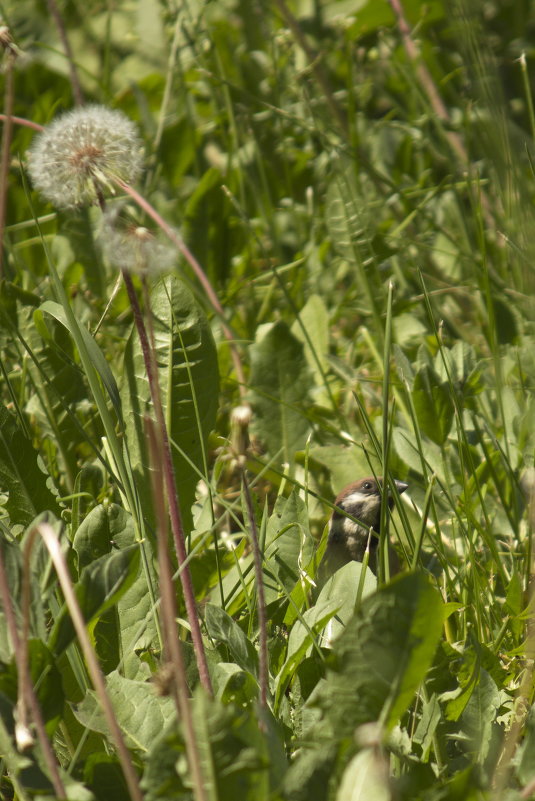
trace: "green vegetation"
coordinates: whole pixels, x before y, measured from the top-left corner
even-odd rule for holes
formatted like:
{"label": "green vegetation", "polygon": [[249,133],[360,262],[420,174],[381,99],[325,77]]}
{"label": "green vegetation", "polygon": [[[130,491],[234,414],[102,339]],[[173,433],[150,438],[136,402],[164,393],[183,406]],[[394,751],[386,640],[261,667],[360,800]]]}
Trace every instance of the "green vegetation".
{"label": "green vegetation", "polygon": [[[260,801],[502,801],[535,797],[534,653],[535,397],[534,271],[535,121],[533,102],[535,17],[528,0],[317,0],[59,1],[8,0],[0,5],[4,54],[0,202],[1,258],[0,321],[0,799]],[[387,526],[406,568],[390,581],[387,557],[381,560],[378,578],[358,563],[348,564],[315,596],[313,584],[333,499],[346,483],[373,473],[408,482]],[[94,108],[47,127],[62,114],[87,104]],[[385,524],[379,552],[387,556]]]}

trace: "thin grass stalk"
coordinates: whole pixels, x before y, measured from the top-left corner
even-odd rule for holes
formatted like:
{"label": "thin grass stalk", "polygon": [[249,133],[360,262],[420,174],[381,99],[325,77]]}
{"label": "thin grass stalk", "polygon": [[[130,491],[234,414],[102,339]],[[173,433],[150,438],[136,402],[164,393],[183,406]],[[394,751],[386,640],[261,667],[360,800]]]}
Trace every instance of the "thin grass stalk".
{"label": "thin grass stalk", "polygon": [[[49,776],[56,795],[59,799],[66,798],[67,794],[60,775],[56,757],[47,734],[39,703],[34,689],[29,668],[27,650],[28,643],[27,639],[21,641],[18,632],[16,618],[12,603],[3,554],[3,542],[0,540],[0,597],[9,632],[11,639],[17,665],[19,688],[19,697],[30,709],[32,719],[35,725],[42,752],[49,771]],[[22,613],[29,618],[29,608]]]}
{"label": "thin grass stalk", "polygon": [[379,574],[385,581],[389,581],[390,575],[389,556],[388,552],[389,506],[388,500],[389,494],[388,478],[389,468],[389,407],[390,385],[390,365],[392,334],[392,318],[393,284],[390,280],[388,288],[383,355],[383,383],[382,392],[383,398],[382,431],[382,447],[381,460],[383,475],[380,522],[380,534],[379,553],[382,558],[380,561]]}
{"label": "thin grass stalk", "polygon": [[47,0],[47,6],[56,26],[68,65],[71,87],[76,105],[83,105],[84,101],[84,97],[75,62],[72,49],[69,41],[65,25],[56,3],[55,0]]}
{"label": "thin grass stalk", "polygon": [[180,576],[196,659],[201,683],[209,694],[213,693],[201,632],[191,574],[187,560],[186,544],[176,487],[174,467],[159,385],[155,354],[150,344],[136,291],[129,273],[123,269],[123,278],[132,310],[139,338],[157,424],[161,432],[162,442],[163,472],[169,507],[171,526],[180,572]]}
{"label": "thin grass stalk", "polygon": [[[430,72],[421,59],[418,48],[412,36],[411,29],[405,17],[401,0],[388,0],[395,15],[405,51],[410,62],[414,64],[417,77],[428,99],[436,117],[445,123],[450,124],[450,116]],[[445,135],[452,149],[465,166],[468,162],[468,155],[461,138],[458,134],[450,130],[446,130]]]}
{"label": "thin grass stalk", "polygon": [[149,418],[145,416],[145,426],[149,449],[152,480],[152,491],[155,510],[158,547],[158,560],[160,580],[161,614],[166,659],[172,667],[173,677],[172,693],[177,712],[177,719],[182,722],[188,762],[190,768],[194,795],[197,801],[207,801],[208,797],[205,788],[200,756],[192,714],[184,660],[176,625],[177,611],[172,567],[169,559],[167,530],[168,516],[165,501],[165,482],[161,466],[165,464],[164,441],[161,429]]}
{"label": "thin grass stalk", "polygon": [[286,24],[291,31],[294,38],[305,54],[310,64],[310,68],[316,79],[321,89],[322,93],[333,116],[337,122],[344,136],[348,137],[348,126],[346,117],[341,107],[336,99],[329,81],[322,64],[322,60],[319,54],[309,44],[300,26],[298,21],[288,7],[285,0],[275,0],[275,4]]}
{"label": "thin grass stalk", "polygon": [[239,353],[234,342],[235,338],[227,323],[224,310],[215,291],[202,267],[181,238],[161,216],[151,204],[131,186],[120,179],[116,179],[116,184],[132,198],[137,204],[158,226],[184,257],[194,272],[202,286],[210,303],[220,320],[223,333],[229,344],[231,356],[238,381],[240,394],[244,396],[246,392],[245,376]]}
{"label": "thin grass stalk", "polygon": [[3,276],[4,238],[9,171],[10,165],[10,154],[13,126],[13,119],[12,115],[14,100],[14,68],[17,56],[17,50],[13,47],[10,32],[6,29],[0,36],[0,43],[3,47],[5,52],[4,67],[5,82],[4,97],[5,124],[3,128],[2,135],[0,165],[0,280]]}
{"label": "thin grass stalk", "polygon": [[144,801],[139,785],[138,778],[107,692],[104,676],[87,632],[87,628],[80,609],[64,556],[61,550],[59,541],[52,527],[47,523],[40,523],[30,533],[30,537],[35,537],[37,533],[42,537],[53,562],[69,613],[85,658],[91,679],[109,728],[112,739],[117,750],[117,754],[132,801]]}
{"label": "thin grass stalk", "polygon": [[245,468],[242,466],[242,483],[250,524],[250,536],[253,552],[257,589],[257,602],[259,633],[259,673],[260,703],[261,707],[266,707],[269,683],[267,620],[265,599],[263,571],[262,566],[263,562],[253,505]]}
{"label": "thin grass stalk", "polygon": [[[420,272],[419,277],[424,294],[424,298],[429,320],[432,326],[450,389],[451,398],[454,408],[458,442],[463,444],[467,459],[467,471],[474,479],[476,491],[485,523],[484,527],[479,526],[475,519],[471,521],[474,525],[474,530],[479,532],[492,555],[504,586],[508,585],[509,578],[498,552],[495,539],[491,532],[491,527],[480,482],[477,475],[476,467],[473,461],[472,454],[463,424],[463,415],[452,377],[450,365],[444,349],[442,338],[436,324],[430,300],[428,296],[422,274]],[[473,548],[473,538],[466,538],[472,550]],[[467,506],[465,512],[468,516],[470,512]],[[466,481],[463,490],[467,490]],[[458,449],[462,454],[462,448]],[[465,476],[466,470],[462,470]]]}

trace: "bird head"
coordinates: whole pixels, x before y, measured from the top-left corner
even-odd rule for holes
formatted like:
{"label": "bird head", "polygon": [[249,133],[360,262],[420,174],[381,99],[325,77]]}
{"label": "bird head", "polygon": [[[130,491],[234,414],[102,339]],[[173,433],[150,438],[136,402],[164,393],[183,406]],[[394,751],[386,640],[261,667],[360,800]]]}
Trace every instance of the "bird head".
{"label": "bird head", "polygon": [[[367,477],[347,485],[336,498],[330,526],[329,542],[338,544],[347,549],[349,559],[362,560],[369,534],[370,528],[379,534],[383,483],[382,478]],[[398,493],[403,493],[409,486],[405,483],[397,480],[393,482]],[[394,499],[388,491],[388,502],[389,508],[393,507]]]}
{"label": "bird head", "polygon": [[[377,532],[379,523],[381,506],[383,481],[381,477],[377,479],[369,477],[351,483],[340,492],[335,501],[335,509],[333,513],[333,518],[342,517],[348,520],[344,512],[355,518],[367,527],[373,527]],[[401,494],[407,489],[408,485],[396,479],[394,483],[397,491]],[[388,496],[388,508],[393,508],[394,499],[389,491]]]}

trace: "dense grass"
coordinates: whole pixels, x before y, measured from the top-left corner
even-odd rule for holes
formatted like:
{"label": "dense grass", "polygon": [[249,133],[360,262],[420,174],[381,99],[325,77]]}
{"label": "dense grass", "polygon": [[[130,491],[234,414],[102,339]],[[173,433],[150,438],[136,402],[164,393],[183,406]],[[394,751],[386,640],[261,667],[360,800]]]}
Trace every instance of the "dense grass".
{"label": "dense grass", "polygon": [[[533,717],[534,336],[533,331],[533,15],[527,2],[325,2],[160,2],[48,4],[19,0],[0,7],[15,44],[5,43],[0,220],[4,233],[0,295],[2,394],[0,413],[0,798],[257,800],[518,799],[534,796]],[[85,185],[95,203],[62,210],[66,176],[80,164],[68,154],[52,206],[42,194],[58,165],[35,166],[37,128],[84,103],[114,108],[136,123],[144,150],[139,178],[134,149]],[[378,577],[353,562],[315,597],[313,585],[333,498],[346,483],[371,473],[410,484],[388,522],[384,503],[381,555],[389,535],[406,568],[390,581],[388,559],[382,559]]]}

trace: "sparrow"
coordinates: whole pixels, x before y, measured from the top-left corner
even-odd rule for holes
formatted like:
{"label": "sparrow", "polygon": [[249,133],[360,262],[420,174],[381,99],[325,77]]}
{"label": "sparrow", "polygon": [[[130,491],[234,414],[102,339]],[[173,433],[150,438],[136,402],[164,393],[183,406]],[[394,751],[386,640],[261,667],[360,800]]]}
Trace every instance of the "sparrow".
{"label": "sparrow", "polygon": [[[352,560],[362,562],[369,542],[369,560],[368,565],[375,574],[377,570],[377,553],[380,529],[382,478],[367,477],[354,482],[345,487],[336,498],[335,505],[330,522],[327,547],[319,567],[317,579],[320,587],[338,569]],[[396,479],[394,482],[397,492],[401,494],[408,488],[408,484]],[[388,496],[388,507],[393,509],[394,500],[389,491]],[[392,560],[397,562],[397,556],[391,547]],[[355,518],[358,522],[350,518]]]}

